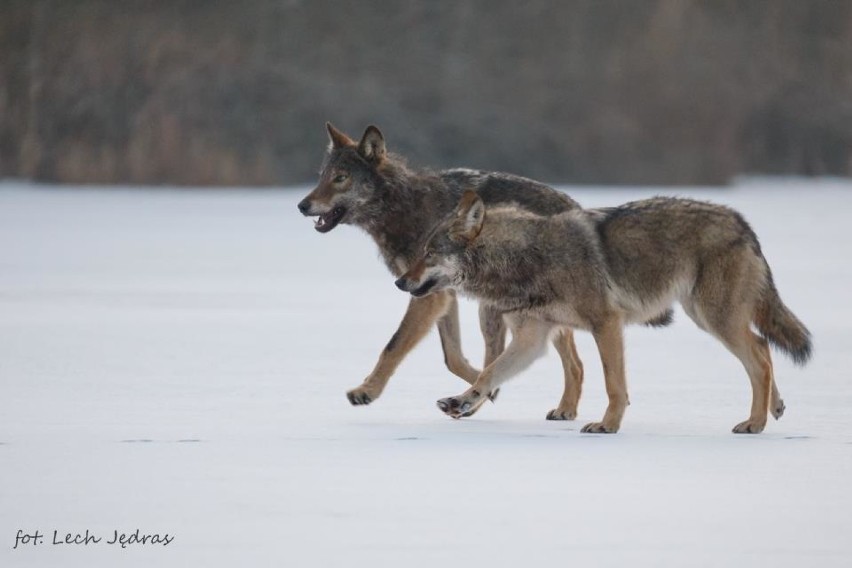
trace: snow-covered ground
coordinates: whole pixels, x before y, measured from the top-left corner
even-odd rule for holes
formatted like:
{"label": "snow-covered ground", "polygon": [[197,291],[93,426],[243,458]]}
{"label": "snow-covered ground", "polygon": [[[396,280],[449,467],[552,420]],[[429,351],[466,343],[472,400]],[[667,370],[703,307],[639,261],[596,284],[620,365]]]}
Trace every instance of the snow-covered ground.
{"label": "snow-covered ground", "polygon": [[[544,416],[561,395],[561,369],[553,352],[503,389],[500,399],[469,420],[451,421],[434,406],[437,398],[462,392],[464,385],[445,370],[435,333],[404,362],[381,399],[367,407],[350,407],[343,393],[361,382],[397,325],[409,298],[395,289],[367,236],[348,226],[322,236],[295,209],[307,187],[289,191],[68,188],[0,183],[0,567],[153,566],[616,566],[850,566],[852,562],[852,256],[852,184],[837,181],[751,180],[731,188],[698,190],[565,188],[583,204],[594,207],[670,192],[712,199],[741,209],[760,236],[783,299],[815,334],[815,360],[803,370],[776,354],[776,375],[788,412],[759,436],[734,436],[729,429],[748,414],[751,388],[738,362],[681,314],[667,330],[630,329],[626,340],[631,405],[618,435],[581,435],[582,423],[601,417],[606,401],[596,349],[586,333],[577,336],[588,374],[578,422],[546,422]],[[483,356],[474,303],[462,303],[464,347],[472,362]],[[174,536],[169,546],[107,545],[116,531],[131,532]],[[53,545],[53,534],[86,532],[104,540],[92,545]],[[45,534],[44,543],[14,546],[18,530]]]}

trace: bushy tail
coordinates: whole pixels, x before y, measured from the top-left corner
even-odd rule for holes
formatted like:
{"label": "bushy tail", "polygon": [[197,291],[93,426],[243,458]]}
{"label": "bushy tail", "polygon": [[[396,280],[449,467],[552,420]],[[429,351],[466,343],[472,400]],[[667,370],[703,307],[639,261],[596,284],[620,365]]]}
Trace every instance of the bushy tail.
{"label": "bushy tail", "polygon": [[774,346],[789,355],[797,365],[805,365],[811,357],[812,353],[811,334],[805,326],[782,302],[770,276],[767,288],[757,305],[754,320],[755,325],[764,337]]}

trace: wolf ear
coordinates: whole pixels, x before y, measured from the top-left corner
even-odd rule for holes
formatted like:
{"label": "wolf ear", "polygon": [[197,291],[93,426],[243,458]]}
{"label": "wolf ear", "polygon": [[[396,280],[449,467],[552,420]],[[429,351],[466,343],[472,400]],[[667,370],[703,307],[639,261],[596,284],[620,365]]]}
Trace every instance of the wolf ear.
{"label": "wolf ear", "polygon": [[482,228],[485,217],[485,204],[476,192],[468,190],[463,195],[455,211],[455,219],[451,226],[450,233],[451,238],[458,241],[469,242],[473,241],[479,234]]}
{"label": "wolf ear", "polygon": [[331,148],[341,148],[349,146],[355,146],[355,141],[350,138],[345,134],[334,127],[330,122],[326,122],[326,126],[329,136]]}
{"label": "wolf ear", "polygon": [[382,134],[376,126],[370,125],[367,128],[359,144],[358,149],[359,154],[369,162],[374,163],[379,163],[385,158],[386,152],[385,140]]}

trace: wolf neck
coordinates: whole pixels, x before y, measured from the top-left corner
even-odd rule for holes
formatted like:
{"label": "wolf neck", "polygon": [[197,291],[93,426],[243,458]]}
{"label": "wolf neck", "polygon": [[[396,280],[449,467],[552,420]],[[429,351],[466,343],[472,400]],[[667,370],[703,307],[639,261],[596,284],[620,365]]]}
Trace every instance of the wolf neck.
{"label": "wolf neck", "polygon": [[423,239],[437,222],[449,213],[454,205],[454,200],[449,189],[437,176],[429,173],[416,173],[404,171],[393,176],[383,177],[376,189],[372,200],[371,214],[359,224],[375,241],[386,264],[393,273],[401,275],[415,258]]}

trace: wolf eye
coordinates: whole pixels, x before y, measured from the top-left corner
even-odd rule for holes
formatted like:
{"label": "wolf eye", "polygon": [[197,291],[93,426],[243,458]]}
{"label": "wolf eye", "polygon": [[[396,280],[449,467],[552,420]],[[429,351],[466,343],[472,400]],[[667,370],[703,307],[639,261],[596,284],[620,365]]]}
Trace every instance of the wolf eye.
{"label": "wolf eye", "polygon": [[341,183],[345,181],[348,179],[348,175],[344,174],[339,174],[333,179],[334,183]]}
{"label": "wolf eye", "polygon": [[435,255],[435,254],[434,250],[428,250],[427,252],[426,250],[425,257],[427,259],[433,259]]}

